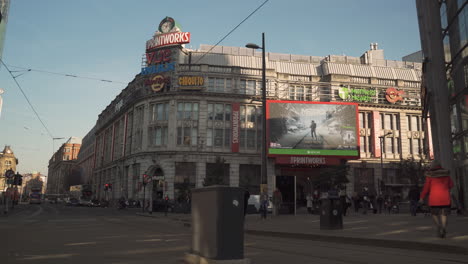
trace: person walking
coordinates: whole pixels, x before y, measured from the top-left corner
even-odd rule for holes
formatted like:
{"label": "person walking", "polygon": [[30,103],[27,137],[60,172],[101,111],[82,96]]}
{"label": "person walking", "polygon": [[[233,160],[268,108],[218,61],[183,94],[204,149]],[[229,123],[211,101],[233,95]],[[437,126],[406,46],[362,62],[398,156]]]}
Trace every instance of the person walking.
{"label": "person walking", "polygon": [[426,179],[423,190],[420,196],[420,203],[422,203],[427,195],[429,195],[428,203],[431,208],[431,213],[437,229],[437,234],[440,238],[444,238],[446,235],[447,217],[450,212],[450,190],[454,185],[448,170],[443,169],[439,161],[435,160],[431,164],[429,171],[425,173]]}
{"label": "person walking", "polygon": [[278,188],[277,187],[273,193],[273,215],[276,216],[280,213],[279,212],[281,205],[283,201],[282,200],[282,195]]}
{"label": "person walking", "polygon": [[315,138],[316,139],[317,139],[316,130],[317,125],[316,124],[314,120],[312,120],[311,123],[310,127],[311,129],[311,137]]}
{"label": "person walking", "polygon": [[260,203],[260,207],[261,219],[265,219],[267,218],[268,206],[268,195],[265,193],[261,195]]}
{"label": "person walking", "polygon": [[311,193],[308,193],[306,198],[307,204],[306,202],[307,208],[307,210],[309,214],[312,214],[313,201],[313,197]]}
{"label": "person walking", "polygon": [[417,185],[414,185],[410,190],[408,196],[408,197],[410,201],[410,211],[412,216],[416,216],[417,214],[418,202],[420,194],[420,193],[419,189]]}

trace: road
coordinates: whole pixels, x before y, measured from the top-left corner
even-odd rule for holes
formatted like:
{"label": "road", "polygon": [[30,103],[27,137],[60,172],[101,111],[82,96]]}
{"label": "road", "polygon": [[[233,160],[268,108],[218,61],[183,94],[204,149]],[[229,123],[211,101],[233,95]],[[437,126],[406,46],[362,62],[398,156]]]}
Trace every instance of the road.
{"label": "road", "polygon": [[[191,230],[181,223],[164,217],[155,218],[136,216],[137,209],[118,210],[114,208],[101,208],[67,207],[60,205],[43,204],[41,205],[22,205],[9,216],[0,216],[0,231],[2,238],[0,244],[0,258],[2,263],[26,263],[30,264],[45,263],[87,264],[98,263],[134,264],[145,263],[180,263],[185,253],[189,251],[191,242]],[[350,245],[303,240],[288,239],[247,235],[245,241],[245,256],[255,263],[321,263],[325,264],[358,263],[422,263],[426,264],[437,263],[468,263],[467,255],[457,255]]]}

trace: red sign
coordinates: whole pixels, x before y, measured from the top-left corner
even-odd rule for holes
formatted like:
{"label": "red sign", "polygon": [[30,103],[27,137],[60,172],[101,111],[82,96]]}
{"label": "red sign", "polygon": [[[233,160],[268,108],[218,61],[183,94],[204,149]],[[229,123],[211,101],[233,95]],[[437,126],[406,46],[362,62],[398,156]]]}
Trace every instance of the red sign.
{"label": "red sign", "polygon": [[149,65],[161,63],[170,62],[172,53],[170,49],[162,49],[164,50],[160,50],[149,52],[146,53],[146,59],[147,65]]}
{"label": "red sign", "polygon": [[231,144],[232,152],[239,152],[239,144],[240,124],[240,104],[238,103],[233,103],[232,106],[232,129]]}
{"label": "red sign", "polygon": [[147,41],[146,45],[146,49],[149,50],[165,46],[176,45],[190,43],[190,33],[188,32],[169,32],[171,33],[160,34],[156,34],[154,38],[150,40]]}
{"label": "red sign", "polygon": [[381,129],[381,122],[380,115],[379,111],[372,111],[372,134],[373,142],[372,140],[374,156],[376,157],[380,157],[381,156],[381,152],[380,139],[379,137]]}
{"label": "red sign", "polygon": [[275,160],[276,160],[275,164],[282,164],[303,165],[339,165],[340,163],[340,158],[334,157],[321,157],[299,156],[277,156]]}
{"label": "red sign", "polygon": [[385,96],[388,102],[395,104],[398,101],[403,101],[403,97],[402,96],[404,93],[404,91],[398,90],[395,88],[391,87],[386,90],[386,94]]}

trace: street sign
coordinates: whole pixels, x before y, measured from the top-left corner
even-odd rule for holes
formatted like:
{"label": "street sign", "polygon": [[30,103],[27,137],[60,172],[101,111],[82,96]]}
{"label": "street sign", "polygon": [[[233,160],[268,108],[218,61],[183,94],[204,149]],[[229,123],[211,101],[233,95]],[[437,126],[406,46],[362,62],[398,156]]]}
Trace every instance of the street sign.
{"label": "street sign", "polygon": [[13,170],[10,169],[5,172],[5,176],[8,178],[10,178],[14,177],[15,173]]}

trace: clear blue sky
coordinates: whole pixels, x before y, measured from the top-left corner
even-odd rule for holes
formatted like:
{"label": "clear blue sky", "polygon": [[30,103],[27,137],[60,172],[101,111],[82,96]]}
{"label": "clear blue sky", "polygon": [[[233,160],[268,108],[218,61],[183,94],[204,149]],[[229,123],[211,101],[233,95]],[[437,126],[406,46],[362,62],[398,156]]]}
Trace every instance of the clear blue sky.
{"label": "clear blue sky", "polygon": [[[3,59],[8,65],[12,65],[112,80],[128,84],[139,71],[146,41],[152,37],[160,21],[166,16],[171,16],[181,25],[183,30],[191,33],[191,43],[186,47],[199,48],[200,44],[214,44],[265,0],[197,0],[162,1],[146,0],[77,0],[12,0],[9,16]],[[221,44],[227,46],[243,46],[249,42],[261,44],[261,32],[265,32],[267,52],[322,56],[333,54],[359,56],[368,49],[371,42],[378,42],[387,59],[400,60],[402,56],[420,50],[419,34],[414,0],[271,0]],[[95,123],[99,114],[123,88],[125,84],[94,81],[32,72],[17,78],[54,137],[85,136]],[[52,154],[52,141],[39,122],[4,67],[0,67],[0,88],[5,89],[3,110],[0,119],[0,147],[10,144],[19,160],[19,173],[38,171],[47,174],[47,164]],[[54,144],[56,148],[66,140],[57,140]]]}

